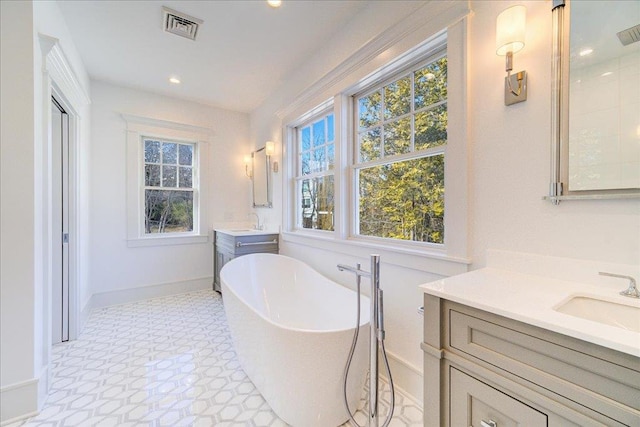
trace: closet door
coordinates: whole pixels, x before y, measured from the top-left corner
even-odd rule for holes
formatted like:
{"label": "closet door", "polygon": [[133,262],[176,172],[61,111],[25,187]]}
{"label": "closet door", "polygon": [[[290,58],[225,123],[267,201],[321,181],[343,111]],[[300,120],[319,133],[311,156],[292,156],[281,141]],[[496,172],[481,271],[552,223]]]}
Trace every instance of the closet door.
{"label": "closet door", "polygon": [[57,343],[69,340],[69,116],[56,100],[52,98],[51,110],[52,162],[52,234],[53,238],[52,257],[52,343]]}

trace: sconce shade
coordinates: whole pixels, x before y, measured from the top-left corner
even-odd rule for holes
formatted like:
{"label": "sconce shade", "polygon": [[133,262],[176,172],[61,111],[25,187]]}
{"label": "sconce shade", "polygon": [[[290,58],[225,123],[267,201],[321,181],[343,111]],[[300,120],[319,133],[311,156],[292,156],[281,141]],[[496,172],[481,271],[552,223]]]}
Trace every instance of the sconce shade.
{"label": "sconce shade", "polygon": [[524,47],[525,33],[526,11],[525,6],[517,5],[508,8],[501,12],[496,21],[496,51],[497,55],[504,56],[509,52],[514,53],[519,51]]}
{"label": "sconce shade", "polygon": [[265,144],[265,152],[267,156],[271,156],[274,154],[275,150],[275,143],[272,141],[267,141]]}
{"label": "sconce shade", "polygon": [[244,164],[247,165],[251,164],[252,160],[251,155],[244,155],[243,161],[244,159]]}

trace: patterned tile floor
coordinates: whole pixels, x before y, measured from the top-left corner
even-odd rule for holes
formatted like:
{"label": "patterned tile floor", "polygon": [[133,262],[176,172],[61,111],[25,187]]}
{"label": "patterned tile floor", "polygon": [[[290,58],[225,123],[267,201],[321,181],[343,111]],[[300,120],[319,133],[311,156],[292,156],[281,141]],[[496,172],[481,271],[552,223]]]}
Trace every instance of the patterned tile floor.
{"label": "patterned tile floor", "polygon": [[[221,297],[213,291],[200,291],[95,310],[78,340],[53,346],[53,376],[50,394],[41,413],[36,417],[10,424],[10,427],[31,426],[287,426],[270,408],[240,367],[232,346]],[[409,399],[396,392],[395,413],[390,426],[422,426],[422,411]],[[380,413],[386,414],[388,410],[388,391],[383,391]],[[366,425],[366,415],[359,410],[355,418],[362,425]]]}

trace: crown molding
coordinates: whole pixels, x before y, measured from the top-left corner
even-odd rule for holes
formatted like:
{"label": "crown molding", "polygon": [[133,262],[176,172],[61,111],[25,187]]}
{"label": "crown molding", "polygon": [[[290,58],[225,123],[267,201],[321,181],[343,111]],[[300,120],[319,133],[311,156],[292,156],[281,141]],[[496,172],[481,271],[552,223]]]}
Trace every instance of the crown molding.
{"label": "crown molding", "polygon": [[42,34],[38,34],[43,60],[43,73],[48,74],[52,81],[65,96],[71,104],[74,109],[91,104],[90,98],[77,77],[65,55],[59,43],[59,39]]}
{"label": "crown molding", "polygon": [[408,36],[432,24],[437,24],[430,26],[435,27],[430,36],[435,36],[448,26],[460,20],[471,12],[469,1],[429,1],[409,16],[393,25],[371,39],[353,54],[295,97],[293,101],[275,113],[280,119],[284,119],[317,96],[337,84],[351,74],[383,53]]}

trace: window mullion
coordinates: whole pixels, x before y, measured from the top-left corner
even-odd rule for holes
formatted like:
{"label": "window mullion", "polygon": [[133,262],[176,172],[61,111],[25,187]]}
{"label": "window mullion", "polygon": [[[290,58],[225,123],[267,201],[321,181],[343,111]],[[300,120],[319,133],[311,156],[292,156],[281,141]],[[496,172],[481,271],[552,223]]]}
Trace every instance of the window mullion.
{"label": "window mullion", "polygon": [[384,121],[385,98],[385,94],[384,87],[380,88],[381,98],[381,104],[380,121],[379,123],[381,139],[380,148],[380,158],[384,158],[385,136],[384,129],[385,119]]}
{"label": "window mullion", "polygon": [[415,108],[415,72],[412,71],[410,74],[410,113],[411,117],[410,124],[410,151],[413,152],[415,151],[415,113],[416,115]]}
{"label": "window mullion", "polygon": [[160,187],[163,187],[164,179],[163,180],[164,168],[164,151],[163,147],[165,143],[160,141]]}
{"label": "window mullion", "polygon": [[434,147],[424,150],[396,155],[387,157],[383,159],[378,159],[363,163],[359,163],[352,165],[355,170],[365,169],[378,166],[396,163],[416,159],[444,154],[446,145],[439,145],[441,146]]}
{"label": "window mullion", "polygon": [[423,107],[415,111],[415,114],[418,114],[427,111],[433,110],[445,104],[447,104],[447,99],[445,99]]}
{"label": "window mullion", "polygon": [[172,191],[194,192],[196,190],[192,187],[162,187],[148,186],[144,186],[143,189],[146,190],[170,191]]}

